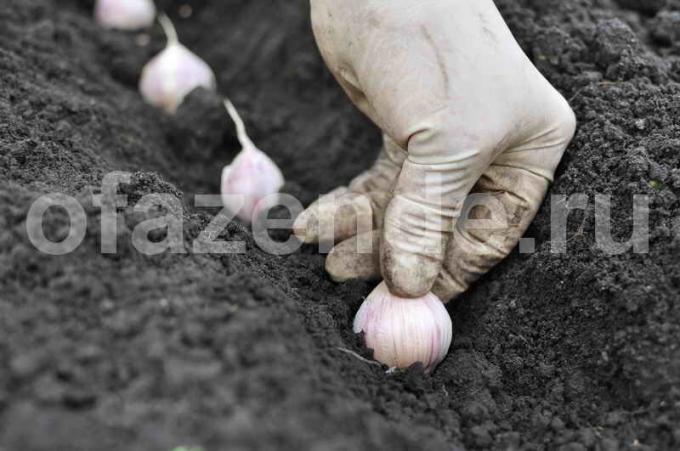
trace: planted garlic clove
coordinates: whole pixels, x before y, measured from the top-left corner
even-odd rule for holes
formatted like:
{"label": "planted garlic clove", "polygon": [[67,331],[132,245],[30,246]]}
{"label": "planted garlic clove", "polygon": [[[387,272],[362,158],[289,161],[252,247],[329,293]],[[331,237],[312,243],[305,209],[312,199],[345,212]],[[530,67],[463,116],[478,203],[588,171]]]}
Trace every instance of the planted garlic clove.
{"label": "planted garlic clove", "polygon": [[159,20],[167,37],[168,42],[166,48],[152,59],[143,69],[139,87],[141,94],[148,103],[164,110],[170,114],[174,114],[184,99],[190,92],[199,87],[215,90],[217,85],[215,76],[212,70],[201,58],[179,43],[176,31],[170,20],[164,15],[160,15]]}
{"label": "planted garlic clove", "polygon": [[256,147],[247,135],[243,121],[234,106],[229,100],[225,100],[225,106],[236,126],[238,138],[242,146],[242,150],[234,160],[230,166],[225,167],[222,173],[221,190],[224,204],[231,211],[237,214],[240,219],[247,223],[251,223],[262,208],[266,207],[262,201],[269,196],[278,193],[284,183],[284,177],[277,165],[263,152]]}
{"label": "planted garlic clove", "polygon": [[153,0],[97,0],[95,6],[95,18],[98,23],[106,27],[123,30],[137,30],[150,27],[154,22],[156,15],[156,8]]}
{"label": "planted garlic clove", "polygon": [[366,346],[374,351],[374,359],[392,368],[407,368],[418,362],[423,364],[426,372],[430,372],[446,357],[452,340],[452,322],[446,309],[438,297],[430,293],[422,298],[414,299],[399,298],[391,294],[383,281],[368,297],[361,306],[355,318],[353,328],[355,333],[363,333]]}
{"label": "planted garlic clove", "polygon": [[271,159],[260,150],[253,148],[248,148],[241,151],[230,166],[225,167],[222,173],[221,190],[224,203],[229,210],[237,214],[240,219],[247,223],[251,223],[260,210],[266,206],[261,203],[267,197],[278,192],[284,183],[283,174]]}

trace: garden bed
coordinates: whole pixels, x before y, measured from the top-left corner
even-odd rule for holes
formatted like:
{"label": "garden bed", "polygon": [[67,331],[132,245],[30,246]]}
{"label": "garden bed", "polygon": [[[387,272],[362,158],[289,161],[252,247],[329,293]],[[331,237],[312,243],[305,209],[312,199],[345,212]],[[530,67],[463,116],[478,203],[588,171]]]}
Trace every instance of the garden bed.
{"label": "garden bed", "polygon": [[[454,342],[449,356],[430,377],[418,369],[392,374],[355,356],[369,356],[351,331],[352,317],[373,286],[361,282],[334,284],[323,272],[323,256],[311,245],[290,256],[272,256],[257,248],[247,227],[233,221],[221,238],[247,241],[247,252],[239,255],[175,254],[144,256],[131,247],[131,230],[147,216],[121,207],[117,254],[100,253],[99,210],[91,204],[105,174],[115,170],[132,172],[132,182],[121,188],[131,203],[148,193],[167,193],[182,199],[186,249],[216,212],[192,207],[194,193],[218,193],[220,170],[239,151],[227,116],[216,94],[194,91],[173,119],[144,104],[135,87],[143,64],[165,44],[160,29],[154,29],[149,43],[137,34],[102,30],[91,20],[92,1],[5,0],[0,16],[0,449],[171,450],[179,446],[218,449],[558,449],[677,449],[680,445],[680,21],[680,1],[497,0],[498,6],[527,53],[549,80],[572,102],[580,127],[559,171],[551,194],[586,193],[590,206],[569,216],[567,253],[550,253],[550,205],[547,201],[527,235],[536,239],[536,253],[514,254],[448,307],[454,322]],[[314,43],[306,0],[161,1],[175,22],[183,42],[215,68],[221,91],[240,106],[253,138],[280,165],[288,181],[284,190],[305,202],[348,181],[373,161],[380,143],[379,133],[352,107],[321,62]],[[88,213],[88,236],[75,252],[58,258],[39,253],[28,240],[24,224],[31,200],[52,191],[79,198]],[[613,195],[612,231],[619,241],[631,236],[633,194],[650,195],[650,253],[608,256],[595,247],[594,195]],[[46,215],[46,234],[59,238],[68,222],[58,211]],[[177,16],[184,3],[192,7],[190,18]]]}

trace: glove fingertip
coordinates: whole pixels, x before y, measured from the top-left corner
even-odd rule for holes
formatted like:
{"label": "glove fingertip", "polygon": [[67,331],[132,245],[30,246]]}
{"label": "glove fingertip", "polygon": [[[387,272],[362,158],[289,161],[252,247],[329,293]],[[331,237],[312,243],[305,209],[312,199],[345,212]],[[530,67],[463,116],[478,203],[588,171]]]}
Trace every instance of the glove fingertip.
{"label": "glove fingertip", "polygon": [[306,210],[297,217],[293,225],[293,232],[298,239],[299,240],[304,243],[314,243],[318,241],[318,236],[316,232],[317,228],[311,223],[315,223],[318,221],[313,221],[314,215],[310,210]]}
{"label": "glove fingertip", "polygon": [[400,251],[386,243],[383,246],[381,253],[381,266],[382,274],[391,293],[399,297],[408,298],[418,298],[426,295],[431,291],[441,269],[441,262],[429,257],[421,255]]}
{"label": "glove fingertip", "polygon": [[372,240],[372,248],[367,251],[363,252],[359,241],[359,237],[355,237],[345,241],[336,246],[329,254],[326,260],[325,268],[327,272],[335,282],[344,282],[350,280],[370,280],[379,279],[380,275],[379,250],[379,233],[375,231],[367,235],[362,235],[362,239],[365,238]]}

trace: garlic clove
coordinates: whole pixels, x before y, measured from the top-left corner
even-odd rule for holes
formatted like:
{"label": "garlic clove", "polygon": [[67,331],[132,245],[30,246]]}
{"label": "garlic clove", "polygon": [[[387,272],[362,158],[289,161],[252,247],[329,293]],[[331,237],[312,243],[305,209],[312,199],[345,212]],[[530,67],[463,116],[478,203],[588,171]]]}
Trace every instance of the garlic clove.
{"label": "garlic clove", "polygon": [[215,76],[211,68],[200,58],[180,43],[173,25],[166,16],[160,15],[159,20],[165,31],[168,41],[166,48],[147,63],[143,70],[139,85],[139,90],[146,101],[150,104],[161,108],[170,114],[174,114],[186,96],[195,89],[199,87],[215,90],[217,85]]}
{"label": "garlic clove", "polygon": [[224,168],[222,176],[221,190],[225,206],[231,211],[236,213],[244,222],[251,223],[254,217],[264,206],[259,204],[265,197],[277,193],[284,184],[284,179],[282,173],[272,160],[260,150],[253,148],[243,149],[231,165]]}
{"label": "garlic clove", "polygon": [[276,164],[263,152],[254,145],[246,133],[242,119],[231,102],[226,99],[225,106],[236,125],[238,137],[243,149],[229,166],[225,167],[222,173],[221,189],[224,205],[231,211],[237,214],[240,219],[247,223],[251,223],[260,210],[266,206],[261,203],[265,198],[278,192],[284,184],[284,176]]}
{"label": "garlic clove", "polygon": [[98,23],[106,27],[123,30],[136,30],[150,27],[154,22],[156,15],[156,8],[153,0],[97,0],[95,6],[95,18]]}
{"label": "garlic clove", "polygon": [[144,69],[140,83],[140,90],[145,100],[150,104],[163,109],[170,114],[174,114],[188,94],[198,87],[202,87],[212,90],[216,90],[216,83],[215,78],[209,66],[197,56],[180,44],[169,46],[150,61]]}
{"label": "garlic clove", "polygon": [[391,294],[383,281],[367,298],[359,309],[354,321],[353,329],[356,334],[363,332],[366,346],[374,351],[374,359],[392,368],[407,368],[418,362],[423,364],[426,372],[430,372],[446,357],[452,340],[452,323],[447,311],[440,299],[430,292],[422,298],[414,299],[399,298]]}

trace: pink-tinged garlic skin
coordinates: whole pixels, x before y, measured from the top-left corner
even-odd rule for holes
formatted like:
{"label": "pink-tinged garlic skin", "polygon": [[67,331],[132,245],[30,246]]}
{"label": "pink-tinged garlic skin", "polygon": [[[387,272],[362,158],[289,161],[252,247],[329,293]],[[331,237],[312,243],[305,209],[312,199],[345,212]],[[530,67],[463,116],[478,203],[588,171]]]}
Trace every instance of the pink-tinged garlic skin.
{"label": "pink-tinged garlic skin", "polygon": [[216,78],[211,68],[199,57],[179,43],[171,43],[162,52],[157,55],[144,67],[140,81],[139,89],[144,99],[150,104],[160,108],[170,114],[174,114],[184,99],[190,92],[199,87],[203,87],[210,90],[216,90]]}
{"label": "pink-tinged garlic skin", "polygon": [[153,24],[156,16],[156,8],[153,0],[97,0],[95,6],[95,18],[98,23],[109,28],[132,31],[147,28]]}
{"label": "pink-tinged garlic skin", "polygon": [[276,164],[263,152],[256,147],[248,135],[243,121],[237,109],[229,99],[224,99],[224,105],[236,128],[237,137],[243,149],[237,156],[230,166],[225,167],[222,174],[221,189],[224,205],[246,223],[252,223],[259,211],[267,206],[262,201],[267,197],[277,193],[285,183],[284,176]]}
{"label": "pink-tinged garlic skin", "polygon": [[452,324],[449,314],[440,299],[432,293],[417,299],[408,299],[396,297],[389,292],[387,285],[383,282],[369,295],[360,308],[355,318],[353,330],[357,334],[363,332],[366,346],[374,351],[374,358],[389,367],[403,369],[419,362],[423,364],[426,372],[430,372],[446,357],[452,340]]}
{"label": "pink-tinged garlic skin", "polygon": [[252,146],[248,146],[239,153],[230,166],[225,167],[222,173],[221,189],[224,205],[246,223],[251,223],[262,208],[267,206],[261,202],[264,198],[277,193],[284,184],[284,176],[275,163],[263,152]]}

